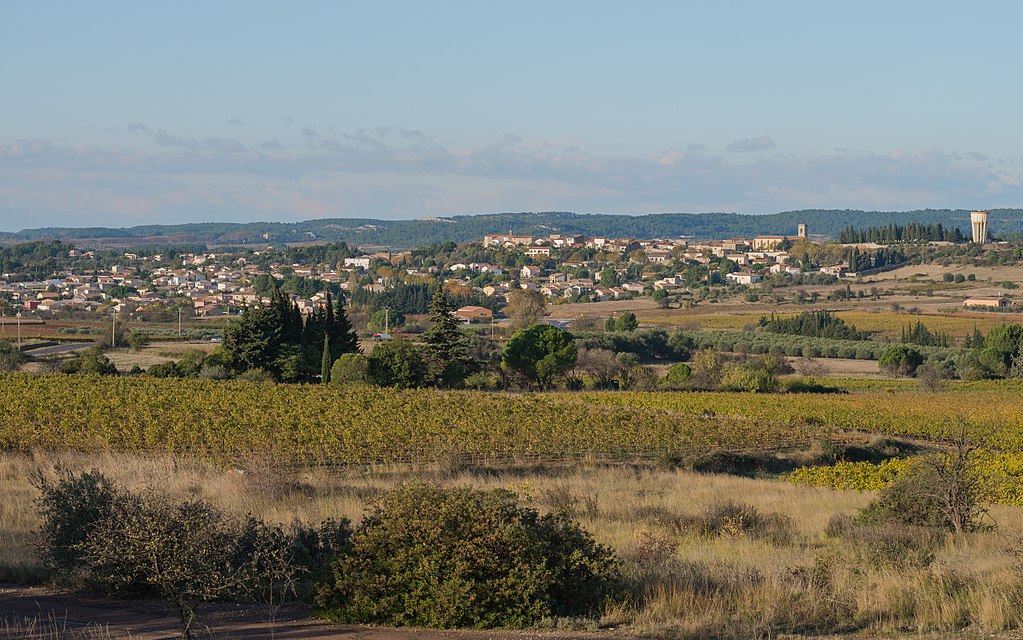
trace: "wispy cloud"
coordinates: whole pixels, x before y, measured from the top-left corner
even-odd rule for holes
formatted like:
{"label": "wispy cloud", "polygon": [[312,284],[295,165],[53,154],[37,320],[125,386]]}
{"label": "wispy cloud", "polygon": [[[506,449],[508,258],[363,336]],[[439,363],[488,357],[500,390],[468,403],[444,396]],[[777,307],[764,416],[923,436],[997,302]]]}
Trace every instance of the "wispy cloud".
{"label": "wispy cloud", "polygon": [[733,153],[742,153],[760,151],[771,149],[775,147],[775,143],[771,137],[766,135],[748,139],[743,139],[733,142],[726,146],[726,150]]}
{"label": "wispy cloud", "polygon": [[[0,142],[0,228],[13,229],[27,226],[168,223],[192,220],[296,219],[323,216],[397,217],[509,210],[563,210],[633,213],[669,211],[722,211],[765,212],[806,207],[903,209],[920,207],[1016,205],[1023,196],[1023,160],[932,149],[914,149],[883,153],[842,150],[811,154],[752,154],[735,160],[695,142],[645,155],[593,153],[576,144],[551,144],[509,134],[482,145],[459,145],[416,130],[390,127],[321,135],[311,126],[282,140],[248,141],[234,137],[193,137],[138,123],[130,124],[140,144],[117,148],[68,146],[43,139]],[[732,153],[773,148],[773,140],[766,136],[729,144]]]}

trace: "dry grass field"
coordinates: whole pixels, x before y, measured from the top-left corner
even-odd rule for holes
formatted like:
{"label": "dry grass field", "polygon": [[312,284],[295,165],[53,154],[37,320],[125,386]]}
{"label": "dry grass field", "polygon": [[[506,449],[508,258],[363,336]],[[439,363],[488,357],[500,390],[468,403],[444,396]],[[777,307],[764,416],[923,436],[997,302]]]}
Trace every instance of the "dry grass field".
{"label": "dry grass field", "polygon": [[[835,314],[858,329],[876,335],[897,338],[904,327],[920,322],[933,332],[946,333],[957,339],[970,334],[977,328],[986,334],[992,328],[1004,323],[1023,322],[1023,314],[968,312],[946,313],[911,313],[904,311],[897,312],[886,309],[841,309],[849,305],[824,305],[827,309],[837,309]],[[695,313],[691,310],[665,310],[647,311],[636,315],[645,324],[696,330],[733,329],[737,330],[756,325],[760,318],[772,312],[764,310],[757,312],[748,307],[744,312],[725,314],[715,313],[711,314]],[[792,316],[799,314],[795,307],[779,308],[775,315]]]}
{"label": "dry grass field", "polygon": [[869,280],[880,282],[895,280],[902,281],[912,278],[941,280],[943,274],[947,273],[968,275],[973,273],[978,281],[972,284],[980,285],[985,281],[999,282],[1004,281],[1012,281],[1023,284],[1023,266],[1018,265],[998,266],[976,266],[954,265],[944,266],[940,264],[918,264],[906,266],[869,277]]}
{"label": "dry grass field", "polygon": [[[202,497],[237,515],[252,513],[276,522],[315,522],[328,517],[347,517],[357,522],[377,494],[412,478],[453,486],[508,489],[542,511],[567,510],[602,542],[616,547],[634,595],[608,606],[599,623],[631,634],[679,637],[765,637],[782,633],[833,633],[860,630],[868,635],[972,630],[991,634],[1023,625],[1023,573],[1020,566],[1023,511],[1015,508],[992,508],[991,515],[998,528],[957,540],[941,536],[927,543],[934,557],[905,563],[888,561],[883,540],[862,548],[826,532],[834,517],[854,513],[868,503],[872,495],[793,486],[780,481],[700,474],[651,466],[589,464],[471,468],[448,465],[294,469],[264,456],[227,469],[182,459],[114,454],[0,455],[0,478],[6,499],[0,503],[0,580],[40,578],[43,574],[31,555],[31,530],[37,526],[32,478],[53,473],[54,464],[101,471],[126,488],[157,487],[179,497]],[[699,534],[686,524],[731,500],[754,506],[767,522],[759,529],[726,520],[721,529]]]}

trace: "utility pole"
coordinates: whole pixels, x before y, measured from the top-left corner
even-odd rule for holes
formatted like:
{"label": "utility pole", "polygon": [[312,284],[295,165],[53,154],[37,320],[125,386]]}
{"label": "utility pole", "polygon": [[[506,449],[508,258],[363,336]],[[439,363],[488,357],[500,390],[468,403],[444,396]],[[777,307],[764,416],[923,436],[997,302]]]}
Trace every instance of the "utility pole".
{"label": "utility pole", "polygon": [[112,317],[111,340],[111,348],[116,348],[116,308],[112,308]]}
{"label": "utility pole", "polygon": [[180,340],[182,333],[181,325],[182,319],[182,311],[181,307],[179,307],[178,312],[178,336],[179,340]]}
{"label": "utility pole", "polygon": [[17,318],[18,345],[20,346],[22,345],[21,328],[21,321],[22,313],[18,312],[16,316]]}

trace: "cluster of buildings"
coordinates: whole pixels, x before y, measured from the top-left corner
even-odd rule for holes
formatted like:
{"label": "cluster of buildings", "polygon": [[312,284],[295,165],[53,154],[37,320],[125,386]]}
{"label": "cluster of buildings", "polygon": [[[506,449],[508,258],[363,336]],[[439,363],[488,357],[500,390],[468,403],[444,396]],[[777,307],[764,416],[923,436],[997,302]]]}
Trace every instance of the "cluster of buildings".
{"label": "cluster of buildings", "polygon": [[[480,262],[416,263],[410,252],[396,253],[385,252],[347,258],[333,265],[272,264],[268,267],[248,263],[236,254],[203,253],[182,255],[172,266],[159,255],[144,257],[129,253],[124,254],[125,265],[78,273],[63,273],[39,282],[17,282],[14,274],[0,274],[0,296],[8,299],[20,310],[45,313],[156,310],[173,306],[190,308],[195,316],[210,318],[231,314],[242,306],[256,303],[262,297],[252,285],[258,276],[269,274],[279,279],[294,276],[319,279],[345,290],[357,285],[372,292],[385,292],[397,279],[437,278],[487,297],[503,297],[514,287],[536,290],[549,299],[613,300],[636,296],[652,290],[679,291],[687,286],[680,273],[671,273],[658,265],[683,263],[707,265],[727,257],[739,269],[725,276],[727,282],[751,286],[768,274],[797,273],[801,270],[787,264],[786,246],[808,238],[806,225],[800,225],[797,236],[764,236],[695,242],[691,238],[659,239],[612,238],[554,234],[544,237],[511,234],[487,234],[483,239],[484,247],[512,249],[522,257],[514,268]],[[465,322],[490,321],[493,313],[482,307],[466,307],[457,313]],[[302,312],[310,312],[324,302],[324,292],[305,297],[292,296]],[[586,262],[565,260],[566,249],[593,249],[597,257]],[[615,278],[598,280],[595,273],[613,268]],[[830,267],[837,277],[845,274],[844,266]],[[88,252],[71,251],[69,257],[88,256]],[[635,263],[646,265],[637,279]],[[594,274],[589,277],[575,277],[572,272]],[[481,286],[477,277],[486,275]]]}
{"label": "cluster of buildings", "polygon": [[[690,238],[644,240],[631,238],[613,238],[555,234],[544,237],[509,233],[505,234],[486,234],[483,239],[484,246],[519,250],[531,257],[550,257],[552,249],[590,249],[619,257],[614,264],[633,262],[655,265],[680,261],[692,264],[708,264],[726,258],[739,267],[738,271],[726,274],[725,279],[730,283],[749,285],[759,282],[766,274],[799,273],[801,269],[785,264],[790,255],[784,247],[809,238],[807,225],[801,223],[795,236],[774,235],[695,242]],[[651,289],[672,291],[683,289],[685,285],[680,274],[663,277],[653,272],[643,274],[640,279],[632,281],[624,280],[615,286],[601,286],[590,279],[574,278],[563,272],[584,265],[566,262],[559,265],[563,270],[549,270],[537,265],[524,265],[517,274],[518,286],[539,291],[548,298],[577,298],[584,295],[593,300],[609,300],[630,297]],[[490,265],[451,265],[482,273],[497,268]],[[507,294],[507,287],[491,286],[482,288],[487,296]],[[837,277],[847,275],[848,267],[840,266],[824,268]],[[628,270],[617,266],[618,275],[624,277]]]}

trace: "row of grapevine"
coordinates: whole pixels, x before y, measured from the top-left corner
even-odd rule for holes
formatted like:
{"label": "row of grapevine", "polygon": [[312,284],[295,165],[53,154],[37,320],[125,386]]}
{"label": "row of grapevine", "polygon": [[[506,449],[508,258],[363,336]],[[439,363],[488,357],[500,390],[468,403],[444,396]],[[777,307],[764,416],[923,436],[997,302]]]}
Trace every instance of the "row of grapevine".
{"label": "row of grapevine", "polygon": [[227,460],[262,451],[274,451],[301,461],[330,463],[427,462],[449,457],[554,459],[583,456],[617,457],[652,456],[671,453],[684,457],[697,456],[717,448],[737,449],[766,448],[822,437],[820,427],[783,420],[757,420],[717,417],[697,412],[684,414],[655,407],[606,406],[583,394],[506,394],[392,389],[199,380],[12,374],[0,377],[0,448],[8,450],[61,449],[175,452]]}

